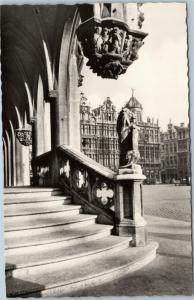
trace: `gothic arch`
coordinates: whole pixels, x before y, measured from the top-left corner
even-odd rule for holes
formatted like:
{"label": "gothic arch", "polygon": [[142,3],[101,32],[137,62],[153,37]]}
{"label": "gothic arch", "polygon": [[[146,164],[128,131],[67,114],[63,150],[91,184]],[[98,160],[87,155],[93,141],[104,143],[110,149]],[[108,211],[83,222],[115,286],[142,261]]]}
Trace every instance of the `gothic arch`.
{"label": "gothic arch", "polygon": [[37,151],[36,155],[38,155],[42,154],[51,150],[51,134],[50,113],[50,103],[44,101],[44,91],[43,84],[41,76],[39,76],[37,92],[37,100],[36,119],[36,123],[37,121],[36,128],[36,134],[38,143],[37,144]]}
{"label": "gothic arch", "polygon": [[62,39],[61,46],[59,61],[58,91],[58,99],[56,107],[56,116],[59,122],[58,126],[59,130],[59,134],[56,141],[56,145],[67,144],[72,146],[78,149],[80,148],[80,133],[79,116],[80,118],[79,109],[80,101],[79,97],[78,86],[78,75],[77,58],[76,53],[77,41],[75,32],[78,25],[80,21],[80,17],[78,13],[78,9],[72,6],[71,10],[71,14],[67,20],[64,27]]}

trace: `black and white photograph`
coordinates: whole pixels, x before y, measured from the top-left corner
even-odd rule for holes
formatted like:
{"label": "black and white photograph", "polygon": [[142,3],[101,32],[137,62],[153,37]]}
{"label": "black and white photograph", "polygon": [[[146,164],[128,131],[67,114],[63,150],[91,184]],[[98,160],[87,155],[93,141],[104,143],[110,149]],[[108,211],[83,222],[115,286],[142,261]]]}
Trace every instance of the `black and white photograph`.
{"label": "black and white photograph", "polygon": [[1,32],[2,158],[4,250],[5,263],[3,267],[6,298],[88,297],[123,296],[193,296],[192,236],[191,151],[188,39],[187,2],[136,2],[68,4],[48,4],[1,5]]}

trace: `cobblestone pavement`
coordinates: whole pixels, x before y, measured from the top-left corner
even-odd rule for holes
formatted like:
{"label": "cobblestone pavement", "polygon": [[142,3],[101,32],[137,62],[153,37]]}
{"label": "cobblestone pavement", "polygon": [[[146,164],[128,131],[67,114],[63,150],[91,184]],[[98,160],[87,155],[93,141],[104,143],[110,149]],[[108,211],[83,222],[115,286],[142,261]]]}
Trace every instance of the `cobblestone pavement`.
{"label": "cobblestone pavement", "polygon": [[[157,241],[159,245],[156,258],[146,266],[137,271],[117,280],[92,288],[86,288],[84,291],[74,292],[69,296],[92,296],[96,297],[103,296],[158,296],[173,295],[190,296],[192,293],[192,283],[191,228],[191,223],[189,222],[191,209],[190,202],[190,187],[183,186],[163,185],[156,185],[154,186],[143,186],[144,198],[144,209],[147,215],[145,215],[148,225],[148,238]],[[193,298],[192,296],[187,299]]]}
{"label": "cobblestone pavement", "polygon": [[172,185],[143,185],[144,211],[145,215],[151,215],[160,217],[167,218],[189,222],[191,221],[191,186],[176,186]]}

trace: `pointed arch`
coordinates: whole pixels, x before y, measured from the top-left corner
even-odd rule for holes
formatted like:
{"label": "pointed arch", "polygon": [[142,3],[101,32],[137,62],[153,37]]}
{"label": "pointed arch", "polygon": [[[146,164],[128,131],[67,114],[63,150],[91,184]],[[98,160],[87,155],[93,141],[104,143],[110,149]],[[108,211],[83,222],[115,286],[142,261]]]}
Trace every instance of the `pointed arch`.
{"label": "pointed arch", "polygon": [[44,40],[42,41],[43,43],[44,52],[45,56],[46,64],[47,73],[48,83],[49,91],[53,90],[54,86],[53,81],[53,74],[51,65],[51,61],[49,55],[48,49],[46,44]]}
{"label": "pointed arch", "polygon": [[7,181],[8,186],[11,186],[12,184],[11,176],[12,174],[12,167],[11,152],[11,143],[9,135],[7,130],[5,128],[5,134],[7,142],[7,171],[8,177],[7,175],[8,183]]}
{"label": "pointed arch", "polygon": [[28,85],[27,82],[24,82],[25,87],[27,95],[28,104],[29,108],[29,117],[32,118],[34,114],[33,107],[33,105],[32,96]]}
{"label": "pointed arch", "polygon": [[22,120],[18,109],[16,105],[15,108],[17,117],[18,123],[19,128],[22,128],[23,127],[22,122]]}
{"label": "pointed arch", "polygon": [[[71,13],[71,17],[66,21],[64,28],[61,45],[59,64],[58,89],[58,102],[56,106],[56,116],[58,120],[58,124],[56,125],[58,128],[58,139],[56,139],[56,145],[67,144],[79,149],[80,145],[80,124],[79,120],[80,116],[79,111],[79,107],[80,99],[79,101],[78,80],[77,62],[76,55],[76,43],[77,41],[75,32],[78,25],[80,21],[78,10],[74,8]],[[69,48],[66,46],[69,45]]]}
{"label": "pointed arch", "polygon": [[15,145],[15,134],[13,125],[11,120],[9,120],[9,122],[11,130],[12,149],[11,148],[12,153],[11,154],[12,158],[12,162],[13,166],[12,164],[13,167],[12,178],[13,185],[16,186],[16,155],[15,150],[16,152]]}
{"label": "pointed arch", "polygon": [[8,185],[8,166],[7,151],[7,147],[6,142],[4,136],[3,139],[3,152],[4,156],[3,154],[4,160],[4,186],[7,187]]}
{"label": "pointed arch", "polygon": [[37,118],[36,117],[37,127],[36,125],[37,134],[36,132],[38,142],[37,149],[37,155],[39,155],[50,150],[51,150],[51,132],[50,111],[50,103],[45,102],[44,99],[44,95],[43,84],[41,76],[39,76],[37,94],[37,108],[36,112]]}

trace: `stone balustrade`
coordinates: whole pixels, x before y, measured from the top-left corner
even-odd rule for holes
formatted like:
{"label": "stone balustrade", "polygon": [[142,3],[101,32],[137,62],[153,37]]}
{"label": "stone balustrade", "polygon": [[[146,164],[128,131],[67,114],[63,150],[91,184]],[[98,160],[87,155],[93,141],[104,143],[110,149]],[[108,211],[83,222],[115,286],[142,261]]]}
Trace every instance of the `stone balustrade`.
{"label": "stone balustrade", "polygon": [[52,185],[51,176],[51,151],[48,152],[43,154],[35,158],[32,162],[33,169],[35,174],[33,174],[33,184],[36,186],[48,187]]}
{"label": "stone balustrade", "polygon": [[58,160],[60,172],[59,177],[59,182],[61,187],[65,189],[66,192],[70,193],[73,198],[73,201],[82,205],[84,212],[89,213],[93,213],[98,215],[98,222],[106,223],[110,224],[114,224],[114,207],[116,194],[116,190],[115,173],[107,168],[106,168],[88,157],[81,152],[71,148],[67,146],[62,146],[58,148]]}
{"label": "stone balustrade", "polygon": [[[79,151],[69,146],[61,146],[56,149],[57,159],[57,173],[55,169],[54,174],[58,176],[57,181],[59,186],[63,189],[66,194],[71,195],[73,203],[82,205],[83,213],[90,213],[98,215],[97,222],[105,224],[110,224],[114,225],[114,233],[121,236],[132,236],[131,244],[134,246],[144,246],[146,243],[146,231],[145,227],[146,223],[143,217],[142,183],[146,176],[139,173],[125,174],[118,174],[96,162]],[[39,186],[47,186],[51,185],[52,179],[52,152],[49,152],[36,158],[35,161],[37,173],[37,179],[36,181]]]}

